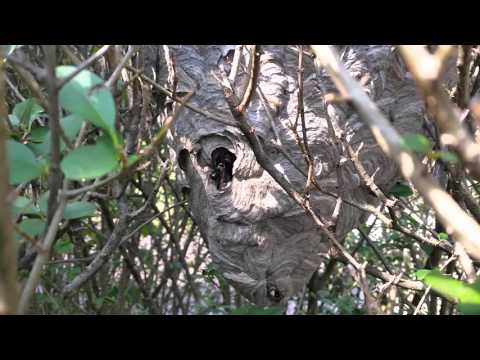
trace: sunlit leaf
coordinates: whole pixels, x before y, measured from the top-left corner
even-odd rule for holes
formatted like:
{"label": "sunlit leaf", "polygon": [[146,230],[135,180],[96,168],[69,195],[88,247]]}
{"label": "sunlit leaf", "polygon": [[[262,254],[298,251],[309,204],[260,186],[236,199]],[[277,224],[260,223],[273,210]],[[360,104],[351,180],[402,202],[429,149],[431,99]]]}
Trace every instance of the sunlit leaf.
{"label": "sunlit leaf", "polygon": [[426,269],[417,270],[415,274],[417,279],[421,281],[425,279],[425,277],[432,271],[427,269]]}
{"label": "sunlit leaf", "polygon": [[471,284],[455,279],[443,274],[437,270],[420,270],[416,272],[417,278],[422,281],[436,291],[452,301],[459,303],[459,309],[467,312],[471,314],[478,310],[480,306],[480,284]]}
{"label": "sunlit leaf", "polygon": [[449,237],[447,233],[441,232],[442,233],[438,233],[438,236],[440,240],[448,240]]}
{"label": "sunlit leaf", "polygon": [[402,139],[402,145],[405,149],[423,154],[428,153],[432,148],[432,143],[428,138],[423,135],[419,134],[410,133],[403,136]]}
{"label": "sunlit leaf", "polygon": [[[103,81],[99,76],[87,70],[83,70],[72,79],[65,84],[60,91],[59,96],[60,105],[65,109],[81,117],[106,131],[111,136],[114,143],[119,142],[115,130],[115,103],[111,92],[109,89],[102,87]],[[75,66],[59,66],[56,70],[56,74],[60,79],[65,78],[75,70]]]}
{"label": "sunlit leaf", "polygon": [[427,156],[431,159],[440,159],[446,162],[454,163],[458,163],[460,160],[458,156],[454,153],[449,151],[431,151]]}

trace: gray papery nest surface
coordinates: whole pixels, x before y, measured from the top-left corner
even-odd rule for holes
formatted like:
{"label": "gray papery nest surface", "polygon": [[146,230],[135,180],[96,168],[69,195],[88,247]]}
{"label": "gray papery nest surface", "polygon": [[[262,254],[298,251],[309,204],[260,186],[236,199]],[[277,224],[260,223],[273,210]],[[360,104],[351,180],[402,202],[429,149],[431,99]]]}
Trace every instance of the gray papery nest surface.
{"label": "gray papery nest surface", "polygon": [[[238,128],[184,108],[180,112],[172,132],[176,159],[180,165],[177,176],[182,187],[188,188],[191,211],[200,230],[208,245],[216,269],[243,295],[260,306],[285,304],[289,297],[301,292],[329,249],[327,238],[307,215],[257,162],[249,143]],[[379,201],[363,183],[350,160],[339,149],[328,125],[326,114],[344,131],[345,137],[355,151],[362,144],[359,158],[369,175],[374,175],[375,183],[386,192],[400,179],[395,163],[385,156],[373,138],[368,127],[348,104],[342,103],[325,106],[324,94],[338,92],[326,72],[316,68],[312,57],[304,55],[304,108],[309,147],[314,158],[316,179],[322,189],[341,196],[344,200],[333,228],[338,239],[342,240],[348,232],[365,222],[369,214],[345,202],[379,205]],[[307,165],[288,125],[296,119],[298,103],[298,53],[293,46],[262,46],[260,50],[259,69],[256,85],[246,112],[246,117],[260,139],[269,158],[299,192],[303,191],[306,181]],[[424,132],[424,106],[418,95],[414,82],[393,46],[377,46],[336,46],[341,56],[341,60],[352,76],[362,83],[365,90],[401,134]],[[197,89],[189,103],[235,124],[219,80],[230,73],[232,55],[236,46],[171,46],[170,51],[175,60],[179,94]],[[310,199],[313,208],[325,221],[331,221],[337,199],[312,188]],[[248,79],[249,51],[244,46],[234,87],[237,92],[244,88]],[[301,136],[301,122],[298,120],[298,132]]]}

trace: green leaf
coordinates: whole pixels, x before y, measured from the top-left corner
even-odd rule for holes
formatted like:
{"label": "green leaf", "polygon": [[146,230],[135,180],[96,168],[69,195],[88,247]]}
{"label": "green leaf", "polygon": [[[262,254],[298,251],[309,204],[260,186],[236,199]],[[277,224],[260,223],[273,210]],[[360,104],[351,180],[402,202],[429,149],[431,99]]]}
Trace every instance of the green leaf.
{"label": "green leaf", "polygon": [[101,307],[104,303],[104,298],[102,297],[97,297],[99,298],[95,298],[94,302],[97,307]]}
{"label": "green leaf", "polygon": [[[36,127],[31,130],[30,138],[31,142],[29,146],[34,152],[36,155],[44,157],[49,157],[51,144],[51,135],[50,130],[46,127]],[[65,135],[70,141],[74,141],[79,132],[84,120],[77,115],[73,114],[61,119],[60,123]],[[61,142],[61,151],[65,150],[66,145],[62,139]]]}
{"label": "green leaf", "polygon": [[413,191],[412,190],[408,185],[402,184],[397,184],[390,190],[389,194],[399,197],[407,197],[413,195]]}
{"label": "green leaf", "polygon": [[29,98],[15,105],[13,112],[13,114],[18,120],[20,125],[22,125],[29,129],[30,129],[33,122],[40,114],[44,112],[43,108],[32,98]]}
{"label": "green leaf", "polygon": [[50,132],[48,128],[44,127],[36,127],[31,130],[30,136],[30,142],[28,146],[32,149],[34,153],[38,156],[46,157],[50,153],[51,139]]}
{"label": "green leaf", "polygon": [[14,114],[13,114],[8,115],[8,116],[10,123],[14,128],[19,126],[20,124],[20,119]]}
{"label": "green leaf", "polygon": [[431,255],[434,249],[434,247],[428,244],[422,243],[419,244],[421,248],[427,255]]}
{"label": "green leaf", "polygon": [[9,170],[10,184],[14,185],[33,180],[41,175],[42,169],[31,150],[25,145],[8,139],[7,146]]}
{"label": "green leaf", "polygon": [[29,98],[18,104],[14,107],[13,114],[19,119],[21,123],[28,126],[28,129],[30,129],[32,124],[35,119],[37,119],[40,114],[44,113],[44,109],[38,104],[34,98]]}
{"label": "green leaf", "polygon": [[35,207],[31,199],[22,196],[18,196],[15,200],[13,204],[13,212],[14,216],[17,216],[21,214],[38,214],[40,210],[36,207]]}
{"label": "green leaf", "polygon": [[402,146],[407,150],[413,151],[418,153],[425,154],[431,151],[433,146],[430,140],[426,136],[419,134],[412,133],[402,136]]}
{"label": "green leaf", "polygon": [[101,136],[95,145],[85,145],[78,148],[69,153],[61,162],[61,168],[67,178],[77,180],[97,178],[107,174],[112,171],[117,167],[118,161],[117,153],[109,139],[104,136]]}
{"label": "green leaf", "polygon": [[464,304],[462,303],[457,305],[458,309],[465,315],[480,315],[480,304]]}
{"label": "green leaf", "polygon": [[[71,281],[78,275],[82,272],[80,267],[76,266],[74,267],[70,267],[67,271],[67,275],[68,281]],[[73,251],[73,248],[72,249]]]}
{"label": "green leaf", "polygon": [[[115,145],[118,141],[115,131],[115,103],[110,90],[102,87],[103,80],[95,74],[87,70],[83,70],[77,75],[62,87],[59,93],[59,101],[61,106],[65,109],[83,118],[106,131],[112,138]],[[59,66],[56,70],[56,74],[60,79],[65,78],[75,71],[75,66]]]}
{"label": "green leaf", "polygon": [[479,284],[471,284],[455,279],[443,274],[437,270],[421,270],[416,273],[418,278],[420,279],[434,290],[453,301],[458,302],[465,311],[476,311],[480,305],[480,288]]}
{"label": "green leaf", "polygon": [[133,164],[138,161],[138,155],[134,154],[132,155],[130,155],[127,160],[127,166],[131,166]]}
{"label": "green leaf", "polygon": [[425,279],[425,277],[432,271],[427,269],[423,269],[421,270],[416,271],[415,276],[416,274],[417,279],[421,281],[421,280]]}
{"label": "green leaf", "polygon": [[442,233],[438,233],[438,236],[440,240],[448,240],[449,237],[447,233],[441,232]]}
{"label": "green leaf", "polygon": [[244,306],[233,310],[230,314],[231,315],[282,315],[284,311],[280,308],[273,307],[269,308],[262,308],[251,306]]}
{"label": "green leaf", "polygon": [[448,151],[437,151],[439,158],[446,162],[457,163],[461,160],[459,158],[455,153]]}
{"label": "green leaf", "polygon": [[70,252],[73,251],[74,245],[68,240],[61,240],[57,242],[54,247],[55,252],[59,254],[65,254]]}
{"label": "green leaf", "polygon": [[64,219],[70,220],[71,219],[75,219],[84,217],[88,217],[94,214],[96,210],[96,204],[91,202],[83,201],[78,201],[69,203],[65,206],[64,215]]}
{"label": "green leaf", "polygon": [[461,160],[459,158],[455,153],[448,151],[432,151],[428,153],[428,158],[429,158],[433,160],[439,159],[439,158],[446,162],[457,163]]}
{"label": "green leaf", "polygon": [[66,136],[69,140],[74,141],[77,136],[80,130],[83,123],[83,118],[75,114],[70,114],[70,115],[63,118],[62,118],[60,122]]}
{"label": "green leaf", "polygon": [[[37,236],[41,234],[45,231],[46,225],[46,224],[45,220],[36,218],[27,218],[22,221],[19,225],[20,230],[24,233],[28,234],[32,238]],[[16,235],[17,239],[23,237],[19,234]]]}

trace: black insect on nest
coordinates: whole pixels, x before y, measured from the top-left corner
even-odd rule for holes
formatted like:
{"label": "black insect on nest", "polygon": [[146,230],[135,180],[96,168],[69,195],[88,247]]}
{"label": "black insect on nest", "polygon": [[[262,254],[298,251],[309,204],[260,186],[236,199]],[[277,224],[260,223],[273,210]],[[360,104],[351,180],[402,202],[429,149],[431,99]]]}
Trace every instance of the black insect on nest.
{"label": "black insect on nest", "polygon": [[211,179],[215,181],[218,190],[224,190],[232,180],[233,174],[233,164],[236,159],[235,155],[223,147],[219,147],[212,152],[211,157],[213,171],[211,175]]}

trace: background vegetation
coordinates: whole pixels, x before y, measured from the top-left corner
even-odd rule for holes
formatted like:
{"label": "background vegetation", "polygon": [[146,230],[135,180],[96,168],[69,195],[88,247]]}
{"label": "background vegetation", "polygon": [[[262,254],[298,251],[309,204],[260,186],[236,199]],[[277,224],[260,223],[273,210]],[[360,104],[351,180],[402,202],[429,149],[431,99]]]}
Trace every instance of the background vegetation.
{"label": "background vegetation", "polygon": [[[138,46],[56,46],[3,45],[0,55],[0,282],[0,313],[41,314],[282,314],[284,309],[259,309],[248,303],[211,266],[206,241],[202,238],[188,209],[188,196],[177,184],[168,146],[168,129],[174,118],[168,86],[144,74],[144,55]],[[406,181],[398,184],[388,196],[394,205],[381,207],[387,223],[372,216],[364,226],[351,232],[344,243],[345,250],[367,269],[369,298],[374,304],[376,314],[442,314],[479,313],[480,301],[479,264],[474,251],[466,251],[444,225],[414,185]],[[332,257],[325,260],[303,293],[289,302],[287,314],[369,314],[365,291],[348,260]],[[423,163],[466,214],[478,221],[480,217],[477,163],[468,160],[454,142],[451,147],[418,134],[403,138],[403,147]],[[475,97],[480,84],[479,76],[480,60],[478,46],[455,46],[458,61],[459,85],[445,90],[458,121],[475,144],[479,117],[478,103]]]}

